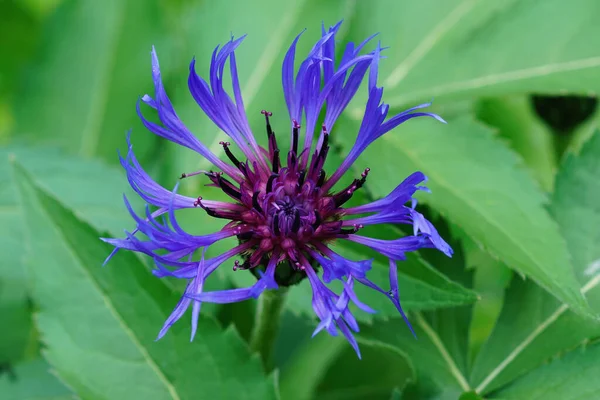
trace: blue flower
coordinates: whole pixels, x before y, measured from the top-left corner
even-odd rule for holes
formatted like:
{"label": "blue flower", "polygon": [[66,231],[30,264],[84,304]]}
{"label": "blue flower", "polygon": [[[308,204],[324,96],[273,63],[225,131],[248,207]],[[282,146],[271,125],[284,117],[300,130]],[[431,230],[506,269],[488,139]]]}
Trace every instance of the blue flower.
{"label": "blue flower", "polygon": [[[413,173],[384,198],[356,207],[344,207],[353,194],[363,186],[370,172],[368,168],[348,186],[333,190],[334,186],[372,142],[409,119],[422,116],[431,117],[443,122],[436,114],[418,111],[430,104],[423,104],[389,117],[389,106],[382,102],[383,89],[377,86],[378,67],[382,49],[378,43],[370,53],[363,50],[372,37],[357,45],[348,42],[339,59],[335,46],[339,23],[327,30],[323,26],[322,35],[304,60],[295,69],[295,51],[301,34],[295,38],[285,56],[282,68],[282,86],[290,117],[285,118],[291,137],[290,150],[280,148],[271,125],[271,113],[263,110],[268,145],[264,148],[259,145],[248,123],[238,79],[235,51],[244,38],[233,39],[213,52],[207,81],[195,73],[195,60],[190,63],[188,83],[191,94],[203,111],[229,138],[220,143],[230,162],[223,161],[192,134],[179,118],[164,89],[156,51],[152,49],[152,73],[155,89],[154,97],[145,94],[137,104],[137,111],[142,122],[149,131],[196,152],[214,165],[214,170],[183,174],[182,178],[201,174],[232,199],[227,202],[187,197],[161,187],[142,168],[135,156],[128,136],[129,152],[121,162],[131,186],[148,205],[142,215],[137,215],[125,198],[126,205],[136,223],[136,229],[121,239],[102,239],[116,247],[109,259],[120,249],[141,252],[153,258],[157,278],[171,277],[188,280],[187,290],[158,334],[160,339],[192,304],[192,339],[196,331],[198,316],[202,302],[231,303],[259,297],[263,291],[291,285],[307,277],[312,289],[314,310],[320,321],[314,333],[325,330],[332,335],[343,334],[361,356],[352,333],[359,329],[348,305],[353,302],[361,311],[376,312],[357,298],[353,288],[356,283],[372,288],[390,299],[411,329],[410,324],[400,305],[396,262],[405,259],[405,253],[424,248],[436,248],[451,257],[452,250],[429,221],[416,211],[413,196],[417,190],[425,190],[426,177],[420,172]],[[329,151],[330,133],[335,131],[335,123],[359,88],[368,72],[368,96],[364,115],[353,146],[339,168],[329,176],[323,168]],[[331,249],[329,244],[339,240],[355,242],[374,249],[389,259],[389,289],[381,288],[368,278],[372,260],[349,260]],[[218,291],[204,291],[204,283],[215,270],[232,258],[234,270],[250,270],[258,279],[252,287]],[[197,236],[183,230],[176,219],[177,210],[196,207],[212,217],[227,220],[222,229],[212,234]],[[374,239],[358,234],[362,226],[386,223],[413,225],[413,235],[391,240]],[[238,245],[214,258],[205,258],[206,249],[216,242],[231,237],[238,238]],[[152,122],[143,115],[141,103],[155,110],[161,123]],[[335,280],[343,282],[343,292],[336,293],[326,285]],[[231,81],[233,97],[224,86],[224,80]],[[316,123],[324,108],[324,123],[318,128]]]}

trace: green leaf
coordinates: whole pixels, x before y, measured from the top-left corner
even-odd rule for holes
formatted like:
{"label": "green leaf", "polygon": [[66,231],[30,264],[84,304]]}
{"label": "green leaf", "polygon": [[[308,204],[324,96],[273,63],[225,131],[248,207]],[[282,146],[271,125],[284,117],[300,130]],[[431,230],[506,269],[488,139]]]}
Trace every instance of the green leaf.
{"label": "green leaf", "polygon": [[[152,88],[149,70],[149,52],[152,44],[163,41],[158,1],[128,0],[111,0],[100,3],[92,0],[66,1],[54,12],[44,32],[44,39],[36,58],[35,67],[31,69],[19,91],[20,95],[16,100],[16,131],[38,142],[52,142],[73,153],[89,157],[100,156],[114,163],[118,162],[114,149],[124,146],[125,132],[132,127],[142,128],[135,113],[135,104],[137,97]],[[147,149],[153,142],[155,137],[147,136],[147,140],[137,142],[137,147],[144,145]]]}
{"label": "green leaf", "polygon": [[209,317],[201,317],[199,324],[199,332],[194,341],[189,343],[189,327],[182,321],[159,342],[155,342],[156,333],[179,299],[161,280],[152,276],[133,253],[127,252],[118,255],[108,268],[101,268],[101,262],[112,248],[99,240],[99,233],[79,219],[37,184],[17,165],[15,171],[26,215],[26,223],[31,251],[29,257],[35,297],[40,307],[38,323],[42,338],[47,347],[45,356],[61,377],[82,397],[103,399],[149,397],[158,399],[211,398],[233,398],[243,393],[248,398],[276,398],[274,382],[262,374],[259,360],[250,354],[245,344],[234,329],[223,330]]}
{"label": "green leaf", "polygon": [[600,357],[600,344],[596,344],[576,349],[568,353],[563,357],[539,368],[519,379],[506,388],[494,393],[491,399],[515,400],[519,399],[538,400],[569,400],[598,398],[600,394],[600,382],[597,378],[600,371],[600,365],[598,361]]}
{"label": "green leaf", "polygon": [[346,400],[374,399],[389,400],[391,391],[395,388],[403,389],[407,384],[415,379],[412,366],[403,352],[378,344],[370,344],[362,343],[360,347],[362,358],[358,359],[351,346],[346,345],[334,364],[321,376],[321,380],[316,390],[315,398],[326,400]]}
{"label": "green leaf", "polygon": [[417,312],[412,320],[417,339],[406,328],[404,321],[400,319],[394,319],[363,328],[361,334],[358,338],[359,343],[370,343],[389,347],[405,354],[412,364],[414,368],[419,391],[419,398],[458,398],[462,392],[471,390],[466,378],[437,332],[432,327],[429,321]]}
{"label": "green leaf", "polygon": [[[386,52],[387,59],[381,63],[381,80],[385,88],[387,101],[395,107],[433,98],[446,102],[461,97],[476,97],[515,93],[561,93],[568,92],[586,94],[600,91],[600,49],[587,38],[600,35],[600,28],[592,16],[597,12],[595,0],[577,0],[569,3],[559,0],[549,0],[542,3],[511,0],[493,3],[471,0],[402,2],[388,0],[375,3],[357,2],[356,15],[361,23],[353,24],[351,37],[357,40],[375,32],[380,32],[383,44],[392,48]],[[553,43],[544,47],[539,43]]]}
{"label": "green leaf", "polygon": [[350,347],[349,343],[340,337],[335,338],[329,335],[325,332],[322,333],[309,340],[305,340],[302,346],[294,352],[291,358],[282,369],[281,380],[281,400],[307,400],[313,398],[313,394],[323,375],[335,362],[346,346]]}
{"label": "green leaf", "polygon": [[490,98],[481,100],[477,107],[477,117],[491,126],[498,128],[500,137],[507,139],[510,147],[522,156],[527,166],[531,169],[534,176],[545,191],[551,191],[556,167],[556,158],[552,134],[550,130],[535,113],[529,96],[513,96],[501,98]]}
{"label": "green leaf", "polygon": [[414,120],[399,128],[402,132],[392,132],[375,141],[358,161],[358,165],[368,165],[372,171],[373,179],[367,184],[375,197],[382,197],[390,192],[394,186],[384,177],[405,176],[414,171],[419,170],[429,177],[427,185],[433,192],[418,195],[419,200],[426,202],[486,249],[513,269],[530,277],[547,290],[582,315],[591,316],[592,312],[579,291],[579,286],[572,271],[567,249],[555,223],[550,217],[544,207],[546,199],[530,176],[518,167],[516,157],[483,126],[467,118],[459,118],[445,125],[431,119]]}
{"label": "green leaf", "polygon": [[13,328],[0,333],[0,361],[14,361],[34,353],[36,334],[32,330],[30,307],[28,299],[29,287],[25,259],[24,215],[18,200],[18,192],[11,169],[9,159],[14,158],[26,165],[43,187],[69,206],[79,215],[104,230],[119,233],[126,227],[130,218],[120,199],[127,186],[125,177],[115,169],[107,167],[95,161],[84,161],[75,157],[67,157],[53,149],[28,149],[20,147],[10,147],[0,150],[0,235],[3,239],[0,243],[4,261],[0,265],[0,311],[4,321]]}
{"label": "green leaf", "polygon": [[462,241],[465,251],[465,255],[467,262],[467,268],[472,268],[474,271],[473,282],[473,287],[482,298],[474,305],[470,329],[468,336],[470,344],[470,355],[477,354],[483,344],[491,334],[502,310],[505,294],[507,288],[513,275],[512,271],[506,267],[503,263],[491,256],[470,239],[463,236]]}
{"label": "green leaf", "polygon": [[598,177],[600,173],[600,131],[596,130],[595,134],[584,146],[579,156],[569,155],[562,166],[556,179],[556,189],[552,201],[552,213],[557,221],[566,240],[569,248],[577,276],[582,284],[600,271],[596,263],[600,256],[598,245],[600,241],[600,205],[598,201],[600,194],[600,181]]}
{"label": "green leaf", "polygon": [[[483,348],[473,367],[472,382],[477,383],[479,392],[486,393],[498,388],[536,367],[549,358],[590,338],[600,335],[600,325],[576,315],[531,283],[514,279],[506,295],[506,303],[494,332]],[[597,266],[600,258],[598,225],[600,221],[600,211],[597,200],[600,193],[600,183],[597,178],[600,174],[600,134],[596,134],[585,146],[579,156],[568,156],[557,176],[551,210],[559,224],[571,252],[576,274],[590,303],[596,310],[600,310],[600,292],[597,288],[600,283]]]}
{"label": "green leaf", "polygon": [[0,376],[0,392],[4,400],[66,400],[73,399],[74,395],[53,375],[47,362],[39,358],[28,362],[17,365],[14,371],[14,377],[10,379],[9,375]]}
{"label": "green leaf", "polygon": [[[27,288],[20,276],[15,280],[11,280],[8,275],[3,269],[0,273],[0,313],[4,325],[11,328],[0,330],[0,364],[11,364],[20,360],[26,359],[36,351],[37,345],[35,344],[36,336],[33,326],[32,319],[32,311],[27,296]],[[14,268],[14,264],[10,267]]]}
{"label": "green leaf", "polygon": [[324,331],[313,338],[306,339],[284,366],[281,375],[281,398],[297,400],[317,398],[322,399],[389,399],[389,395],[393,388],[403,388],[410,381],[414,381],[414,372],[403,351],[380,343],[360,342],[362,359],[358,359],[356,354],[348,342],[342,337],[332,337]]}

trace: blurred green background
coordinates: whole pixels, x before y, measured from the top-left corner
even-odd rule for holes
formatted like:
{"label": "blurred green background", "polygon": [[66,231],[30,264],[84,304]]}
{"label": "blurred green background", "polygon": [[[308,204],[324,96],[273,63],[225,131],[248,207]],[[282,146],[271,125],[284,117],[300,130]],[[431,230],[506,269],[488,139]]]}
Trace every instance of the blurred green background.
{"label": "blurred green background", "polygon": [[[600,258],[600,163],[600,138],[594,134],[599,118],[595,96],[600,90],[600,3],[596,0],[505,0],[497,2],[478,0],[277,1],[113,0],[0,0],[0,247],[0,399],[251,398],[310,399],[448,399],[463,398],[562,399],[599,397],[596,337],[600,332],[578,294],[581,287],[596,313],[600,308],[593,262]],[[429,252],[413,256],[400,267],[401,297],[420,338],[415,341],[385,299],[366,297],[381,314],[360,317],[362,362],[345,342],[322,335],[309,339],[315,325],[306,284],[290,291],[274,353],[274,370],[264,368],[246,344],[252,325],[255,302],[223,306],[204,305],[199,337],[190,345],[188,320],[185,316],[161,342],[152,341],[182,290],[180,283],[155,280],[149,273],[148,260],[121,254],[105,268],[99,268],[109,248],[95,239],[103,235],[119,236],[133,224],[122,203],[122,193],[132,194],[118,163],[117,150],[126,151],[125,134],[130,128],[136,155],[149,174],[170,189],[182,172],[205,168],[207,161],[144,130],[135,113],[137,96],[153,93],[149,52],[156,45],[166,89],[184,123],[215,152],[225,136],[205,117],[187,91],[188,64],[194,56],[199,74],[206,77],[213,48],[231,37],[249,34],[236,55],[248,119],[260,138],[264,130],[260,109],[272,110],[275,127],[287,119],[279,74],[284,53],[296,34],[307,27],[296,52],[301,59],[320,35],[321,21],[330,26],[343,18],[339,39],[359,42],[376,31],[386,50],[380,73],[385,102],[397,111],[434,98],[433,110],[450,122],[412,121],[378,141],[357,161],[357,170],[369,166],[374,173],[359,201],[383,196],[415,169],[427,173],[433,193],[419,197],[424,209],[457,251],[452,261]],[[367,93],[361,90],[333,131],[334,150],[329,171],[344,155],[354,140]],[[228,266],[206,285],[212,289],[252,284],[252,275],[232,274]],[[183,224],[198,233],[217,230],[222,224],[199,213],[187,213]],[[202,179],[186,181],[181,190],[195,196],[206,191]],[[398,237],[396,226],[373,232],[381,237]],[[385,281],[385,260],[377,260],[376,278]],[[363,249],[343,248],[346,255],[369,256]],[[218,253],[227,243],[210,249]]]}

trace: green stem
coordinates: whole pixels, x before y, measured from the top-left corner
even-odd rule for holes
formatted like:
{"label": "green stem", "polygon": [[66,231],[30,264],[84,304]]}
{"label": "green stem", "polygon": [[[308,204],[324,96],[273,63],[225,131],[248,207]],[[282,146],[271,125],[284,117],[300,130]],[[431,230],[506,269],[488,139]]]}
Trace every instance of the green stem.
{"label": "green stem", "polygon": [[255,318],[254,325],[251,334],[249,343],[251,350],[259,353],[261,357],[266,371],[269,371],[273,369],[272,355],[273,346],[278,332],[287,288],[283,288],[276,290],[270,290],[263,292],[259,298]]}

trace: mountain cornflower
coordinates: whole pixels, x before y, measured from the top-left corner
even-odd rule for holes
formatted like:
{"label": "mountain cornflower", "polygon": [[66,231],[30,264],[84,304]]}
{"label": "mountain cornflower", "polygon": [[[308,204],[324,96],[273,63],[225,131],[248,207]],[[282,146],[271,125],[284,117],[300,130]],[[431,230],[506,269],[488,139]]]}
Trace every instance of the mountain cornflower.
{"label": "mountain cornflower", "polygon": [[[378,67],[382,49],[379,44],[370,52],[362,51],[374,36],[357,45],[348,42],[339,58],[336,49],[336,36],[340,23],[327,29],[322,28],[322,35],[296,70],[295,63],[296,47],[302,32],[293,40],[282,62],[282,85],[289,116],[279,119],[286,127],[291,143],[289,149],[280,147],[271,123],[272,112],[258,110],[264,117],[268,146],[260,147],[248,123],[238,79],[235,51],[244,38],[233,39],[212,53],[208,80],[196,74],[195,59],[190,64],[188,82],[190,93],[202,110],[228,138],[220,143],[229,162],[222,160],[191,133],[178,117],[164,88],[156,52],[152,49],[152,73],[155,89],[154,96],[144,95],[137,105],[137,112],[144,126],[153,133],[194,151],[212,163],[214,169],[185,174],[181,178],[201,175],[230,198],[228,202],[187,197],[162,187],[145,172],[136,158],[128,135],[129,152],[121,162],[131,186],[148,205],[144,215],[137,215],[125,197],[125,203],[137,227],[123,239],[102,239],[116,247],[109,259],[119,248],[139,252],[153,257],[156,277],[174,277],[188,281],[185,293],[158,334],[160,339],[192,304],[192,339],[197,329],[198,316],[202,302],[231,303],[259,297],[264,291],[292,285],[307,277],[312,289],[312,306],[320,321],[314,333],[324,330],[335,337],[340,331],[361,357],[353,332],[360,330],[348,306],[353,302],[361,311],[376,312],[358,299],[353,287],[358,283],[379,292],[393,303],[412,331],[410,324],[400,305],[396,263],[405,259],[405,253],[424,248],[436,248],[451,257],[452,251],[433,226],[415,208],[414,193],[425,189],[425,174],[415,171],[385,197],[367,204],[348,208],[344,206],[364,184],[370,172],[368,167],[346,187],[333,188],[371,143],[407,120],[418,117],[431,117],[444,122],[437,114],[418,111],[431,104],[422,104],[388,118],[389,106],[382,102],[383,88],[377,86]],[[330,175],[323,169],[336,121],[357,91],[368,72],[368,97],[363,118],[354,143],[339,168]],[[389,259],[389,288],[382,288],[368,279],[373,260],[350,260],[332,250],[330,244],[338,240],[355,242],[375,250]],[[226,263],[233,263],[233,270],[250,270],[258,279],[251,287],[205,292],[204,283],[215,270]],[[186,232],[177,221],[177,210],[194,207],[211,217],[225,220],[223,228],[215,233],[199,236]],[[391,240],[369,238],[358,233],[364,225],[387,224],[412,224],[414,235]],[[237,237],[237,246],[212,258],[205,258],[206,249],[219,240]],[[161,123],[150,122],[141,111],[143,105],[155,110]],[[336,293],[327,285],[336,280],[343,283],[341,293]],[[228,63],[232,95],[223,87]],[[320,115],[325,119],[317,126]]]}

